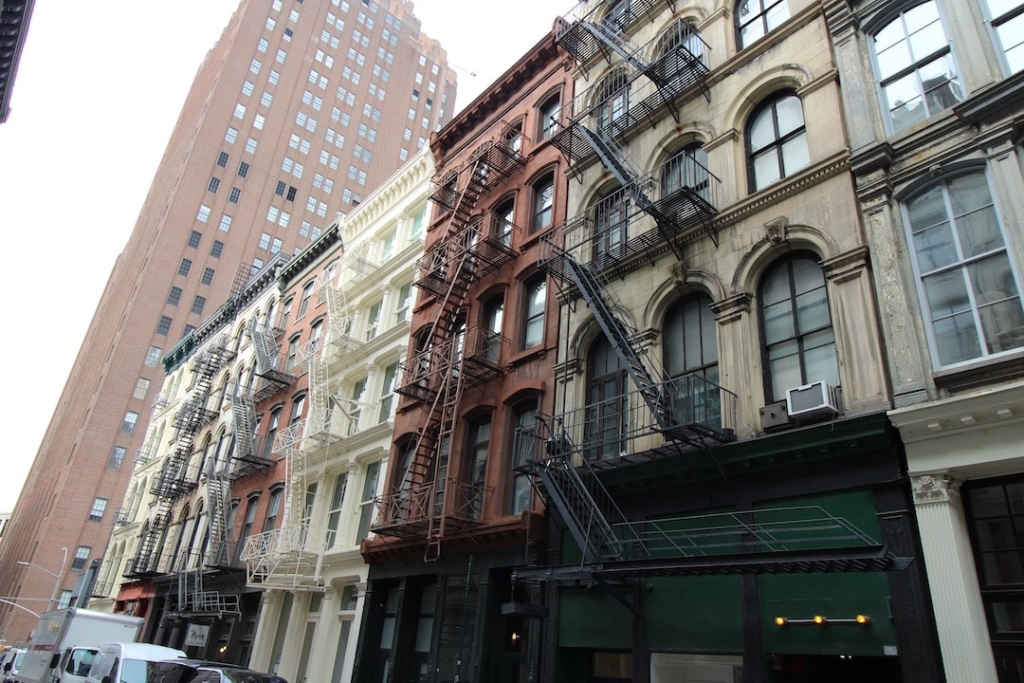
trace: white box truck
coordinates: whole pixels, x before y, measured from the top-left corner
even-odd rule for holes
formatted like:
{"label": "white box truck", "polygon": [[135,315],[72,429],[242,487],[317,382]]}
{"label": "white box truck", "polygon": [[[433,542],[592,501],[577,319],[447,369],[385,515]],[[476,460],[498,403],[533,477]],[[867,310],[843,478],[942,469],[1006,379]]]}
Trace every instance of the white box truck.
{"label": "white box truck", "polygon": [[138,617],[105,613],[72,607],[43,614],[30,640],[25,658],[17,677],[18,683],[83,683],[101,644],[113,641],[130,642],[136,641],[142,629],[143,619]]}

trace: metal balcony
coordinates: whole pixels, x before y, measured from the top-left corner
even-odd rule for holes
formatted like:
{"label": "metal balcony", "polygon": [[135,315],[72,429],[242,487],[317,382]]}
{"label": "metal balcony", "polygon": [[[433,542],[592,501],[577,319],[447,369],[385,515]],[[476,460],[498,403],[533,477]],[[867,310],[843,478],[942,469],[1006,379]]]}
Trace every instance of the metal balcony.
{"label": "metal balcony", "polygon": [[426,540],[431,526],[443,525],[448,533],[473,527],[480,523],[485,487],[452,477],[446,479],[441,487],[435,486],[435,481],[413,485],[375,499],[376,515],[371,531],[381,535],[401,538]]}
{"label": "metal balcony", "polygon": [[[696,448],[735,440],[736,410],[736,394],[698,376],[692,374],[655,384],[660,397],[659,405],[668,413],[662,416],[654,416],[645,396],[637,389],[617,397],[601,401],[554,416],[557,451],[560,455],[585,459],[597,470],[619,467],[669,456],[678,453],[677,445]],[[666,428],[659,427],[659,421],[665,422]]]}

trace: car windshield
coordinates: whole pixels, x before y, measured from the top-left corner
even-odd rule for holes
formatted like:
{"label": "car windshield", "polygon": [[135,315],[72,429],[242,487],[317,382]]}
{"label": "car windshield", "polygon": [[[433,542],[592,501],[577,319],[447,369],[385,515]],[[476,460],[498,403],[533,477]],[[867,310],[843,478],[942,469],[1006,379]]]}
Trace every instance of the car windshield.
{"label": "car windshield", "polygon": [[68,662],[65,668],[66,671],[74,675],[83,676],[87,675],[97,654],[96,650],[75,648],[72,651]]}
{"label": "car windshield", "polygon": [[14,661],[13,668],[16,669],[20,669],[22,663],[27,651],[23,650],[17,653]]}

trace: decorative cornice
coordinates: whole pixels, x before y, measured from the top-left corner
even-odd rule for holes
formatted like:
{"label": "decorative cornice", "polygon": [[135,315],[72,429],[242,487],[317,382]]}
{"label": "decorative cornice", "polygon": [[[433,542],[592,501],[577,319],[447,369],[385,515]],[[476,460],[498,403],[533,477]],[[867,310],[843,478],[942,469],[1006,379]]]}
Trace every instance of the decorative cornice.
{"label": "decorative cornice", "polygon": [[749,312],[751,303],[753,299],[752,294],[745,292],[740,292],[717,302],[713,302],[710,307],[720,325],[740,320],[743,314]]}
{"label": "decorative cornice", "polygon": [[999,119],[1007,115],[1020,110],[1020,104],[1024,97],[1024,70],[978,91],[962,102],[954,106],[953,110],[964,120],[975,125]]}
{"label": "decorative cornice", "polygon": [[821,266],[827,278],[831,281],[839,283],[845,282],[860,276],[869,264],[869,251],[867,246],[860,246],[846,252],[822,261]]}

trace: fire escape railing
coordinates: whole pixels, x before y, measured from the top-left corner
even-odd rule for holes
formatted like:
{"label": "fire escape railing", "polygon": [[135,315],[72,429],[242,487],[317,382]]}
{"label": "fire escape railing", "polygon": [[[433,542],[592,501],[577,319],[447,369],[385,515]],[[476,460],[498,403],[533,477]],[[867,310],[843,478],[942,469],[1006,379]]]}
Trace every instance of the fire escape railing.
{"label": "fire escape railing", "polygon": [[503,123],[494,138],[482,144],[459,171],[440,171],[430,198],[447,213],[447,223],[439,238],[420,262],[415,286],[434,299],[434,318],[424,347],[402,369],[402,380],[396,392],[422,402],[426,411],[408,467],[401,482],[377,501],[378,514],[372,530],[378,534],[426,540],[425,560],[437,559],[445,535],[479,522],[479,487],[447,475],[456,415],[464,388],[500,375],[505,369],[489,356],[488,348],[496,346],[500,352],[500,342],[477,330],[467,330],[463,311],[471,283],[511,262],[518,254],[512,249],[510,226],[499,217],[475,214],[477,202],[483,192],[511,177],[525,162],[514,143],[516,138]]}
{"label": "fire escape railing", "polygon": [[223,339],[209,345],[195,360],[192,369],[196,376],[194,383],[180,410],[174,417],[173,424],[178,430],[177,439],[173,450],[153,484],[151,492],[157,499],[157,509],[140,541],[136,554],[129,563],[125,576],[129,578],[135,578],[160,572],[161,568],[157,555],[160,550],[170,524],[173,504],[179,497],[196,488],[198,484],[199,472],[189,472],[188,465],[193,452],[195,436],[201,428],[216,418],[216,411],[208,410],[205,406],[210,394],[214,377],[226,363],[234,357],[235,353]]}

